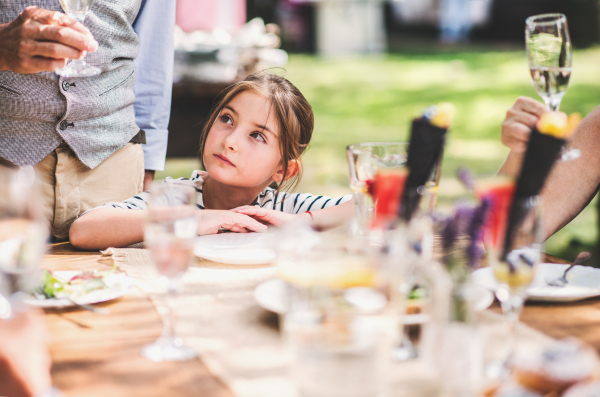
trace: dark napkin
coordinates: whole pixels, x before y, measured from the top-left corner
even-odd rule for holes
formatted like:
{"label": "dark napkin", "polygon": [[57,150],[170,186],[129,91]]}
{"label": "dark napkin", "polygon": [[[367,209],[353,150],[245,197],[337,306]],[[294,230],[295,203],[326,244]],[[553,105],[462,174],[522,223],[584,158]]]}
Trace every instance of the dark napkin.
{"label": "dark napkin", "polygon": [[447,129],[438,127],[430,123],[428,119],[421,118],[412,120],[411,132],[408,150],[407,165],[409,169],[409,175],[407,179],[400,207],[400,215],[403,219],[408,220],[412,217],[415,211],[418,207],[421,195],[417,192],[417,188],[424,185],[432,173],[438,159],[444,146]]}
{"label": "dark napkin", "polygon": [[[555,163],[566,140],[561,138],[541,133],[535,127],[531,133],[520,174],[517,180],[515,192],[513,198],[513,203],[527,199],[528,197],[535,196],[539,194],[552,168]],[[516,232],[527,214],[526,209],[521,206],[511,206],[504,243],[504,257],[508,253]]]}

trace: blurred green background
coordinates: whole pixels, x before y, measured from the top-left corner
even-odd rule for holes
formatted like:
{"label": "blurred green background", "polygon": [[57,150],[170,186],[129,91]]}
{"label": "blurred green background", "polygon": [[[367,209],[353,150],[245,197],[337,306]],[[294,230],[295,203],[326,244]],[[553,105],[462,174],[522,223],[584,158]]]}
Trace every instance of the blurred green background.
{"label": "blurred green background", "polygon": [[[491,176],[498,170],[509,150],[500,143],[500,127],[506,112],[518,96],[529,96],[539,99],[531,84],[524,50],[489,51],[484,48],[474,48],[469,50],[422,53],[413,52],[376,57],[333,59],[325,59],[308,55],[290,55],[286,77],[300,89],[312,105],[315,115],[315,129],[311,145],[304,157],[304,177],[297,191],[331,195],[349,194],[347,169],[344,147],[351,143],[366,141],[407,140],[410,120],[428,106],[443,101],[451,102],[458,108],[455,122],[450,132],[443,162],[439,206],[448,206],[465,193],[455,177],[455,171],[458,166],[467,166],[478,176]],[[562,102],[561,110],[569,113],[577,111],[585,115],[600,104],[600,47],[573,51],[573,73],[568,91]],[[545,251],[571,261],[579,250],[593,248],[598,237],[595,200],[575,220],[548,240]],[[169,159],[164,172],[157,173],[156,178],[189,176],[192,169],[200,167],[196,159]]]}

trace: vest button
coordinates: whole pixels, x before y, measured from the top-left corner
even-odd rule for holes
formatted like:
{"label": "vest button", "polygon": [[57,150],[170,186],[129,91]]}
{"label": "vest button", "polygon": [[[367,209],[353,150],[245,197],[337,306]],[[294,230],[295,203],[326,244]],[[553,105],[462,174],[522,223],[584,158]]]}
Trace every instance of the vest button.
{"label": "vest button", "polygon": [[62,87],[64,91],[68,91],[70,87],[70,85],[68,81],[63,81],[62,83]]}
{"label": "vest button", "polygon": [[59,124],[59,128],[62,130],[66,130],[68,126],[68,122],[65,120],[64,120]]}

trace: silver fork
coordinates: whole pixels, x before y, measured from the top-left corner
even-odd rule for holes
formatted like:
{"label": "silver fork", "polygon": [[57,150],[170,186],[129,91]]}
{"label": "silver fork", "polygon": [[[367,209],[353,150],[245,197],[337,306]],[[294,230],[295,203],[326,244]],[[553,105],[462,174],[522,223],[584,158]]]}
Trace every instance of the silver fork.
{"label": "silver fork", "polygon": [[574,266],[579,265],[587,260],[592,256],[588,251],[583,251],[578,254],[575,260],[565,271],[562,276],[554,279],[549,280],[547,279],[546,281],[549,286],[556,287],[564,287],[568,282],[566,278],[567,273],[571,270]]}
{"label": "silver fork", "polygon": [[79,303],[70,298],[66,298],[76,306],[92,312],[98,314],[105,315],[109,315],[110,313],[110,309],[102,307],[96,307],[92,305]]}

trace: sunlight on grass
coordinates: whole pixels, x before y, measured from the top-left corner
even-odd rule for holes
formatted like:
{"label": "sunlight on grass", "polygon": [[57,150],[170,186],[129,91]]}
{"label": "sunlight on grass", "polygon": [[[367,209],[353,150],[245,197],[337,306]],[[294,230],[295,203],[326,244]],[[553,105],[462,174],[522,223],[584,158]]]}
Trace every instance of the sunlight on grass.
{"label": "sunlight on grass", "polygon": [[[304,156],[305,176],[299,187],[300,191],[331,195],[349,194],[346,161],[344,147],[351,143],[366,141],[407,140],[410,120],[428,106],[443,101],[453,102],[457,109],[456,119],[450,134],[443,165],[440,203],[449,203],[462,193],[454,177],[456,168],[462,165],[469,167],[476,175],[492,175],[498,170],[508,151],[500,142],[500,126],[508,109],[518,96],[528,96],[539,99],[531,84],[524,51],[493,51],[428,54],[395,54],[380,58],[326,59],[304,55],[290,55],[286,77],[300,89],[312,105],[315,115],[315,129],[310,148]],[[600,74],[600,47],[574,52],[571,84],[560,109],[568,113],[578,111],[585,115],[599,104]],[[593,245],[597,237],[596,206],[590,206],[568,226],[551,238],[547,244],[547,251],[559,255],[570,255],[569,246],[581,243],[585,246]],[[197,160],[168,160],[166,171],[156,175],[158,179],[166,175],[189,177],[191,170],[199,166]]]}

